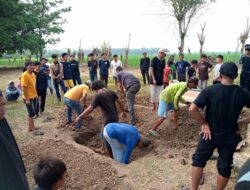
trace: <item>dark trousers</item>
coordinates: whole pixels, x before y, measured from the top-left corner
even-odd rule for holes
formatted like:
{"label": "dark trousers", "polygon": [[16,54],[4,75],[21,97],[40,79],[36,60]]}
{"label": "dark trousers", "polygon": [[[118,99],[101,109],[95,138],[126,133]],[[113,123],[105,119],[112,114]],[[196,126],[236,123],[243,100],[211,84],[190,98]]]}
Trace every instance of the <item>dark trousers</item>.
{"label": "dark trousers", "polygon": [[82,82],[80,76],[78,76],[72,75],[72,79],[75,87],[76,86],[78,82],[78,85],[82,84]]}
{"label": "dark trousers", "polygon": [[186,82],[186,74],[180,74],[182,73],[179,74],[178,72],[178,81],[181,82]]}
{"label": "dark trousers", "polygon": [[141,72],[143,79],[144,84],[146,84],[146,78],[149,85],[150,84],[149,73],[149,71],[147,70],[141,70]]}
{"label": "dark trousers", "polygon": [[46,100],[46,94],[47,96],[46,90],[42,90],[44,91],[38,91],[39,100],[38,98],[37,101],[35,105],[35,114],[38,115],[40,110],[40,113],[44,112]]}
{"label": "dark trousers", "polygon": [[104,83],[105,81],[105,85],[107,88],[108,82],[108,75],[100,75],[100,81],[101,79]]}
{"label": "dark trousers", "polygon": [[250,93],[250,73],[241,73],[240,78],[240,86],[244,88],[246,88]]}
{"label": "dark trousers", "polygon": [[8,94],[6,97],[7,101],[17,101],[18,97],[19,97],[19,93],[18,92],[14,94]]}
{"label": "dark trousers", "polygon": [[90,78],[91,82],[92,82],[96,80],[97,80],[97,74],[95,73],[90,73]]}
{"label": "dark trousers", "polygon": [[63,92],[66,93],[67,89],[66,88],[63,80],[59,81],[57,80],[53,80],[54,87],[56,92],[56,94],[58,101],[62,102],[61,101],[61,97],[59,89],[59,84],[61,87]]}

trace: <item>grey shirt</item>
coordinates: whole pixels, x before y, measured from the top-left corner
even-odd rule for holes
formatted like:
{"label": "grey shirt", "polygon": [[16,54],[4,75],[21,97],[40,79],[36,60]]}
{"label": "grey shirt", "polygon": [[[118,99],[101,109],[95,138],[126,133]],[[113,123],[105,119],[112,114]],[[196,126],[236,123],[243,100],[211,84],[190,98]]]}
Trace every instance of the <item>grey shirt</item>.
{"label": "grey shirt", "polygon": [[122,71],[118,73],[117,76],[117,81],[120,82],[121,82],[121,83],[124,87],[126,90],[131,86],[135,84],[140,84],[140,82],[134,75],[130,73],[125,71]]}

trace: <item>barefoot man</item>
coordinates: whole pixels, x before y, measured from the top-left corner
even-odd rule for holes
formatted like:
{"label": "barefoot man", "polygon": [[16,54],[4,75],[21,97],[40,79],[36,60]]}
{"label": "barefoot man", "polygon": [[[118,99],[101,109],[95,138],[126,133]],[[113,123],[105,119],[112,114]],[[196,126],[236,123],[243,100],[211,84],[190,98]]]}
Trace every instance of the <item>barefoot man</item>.
{"label": "barefoot man", "polygon": [[[117,102],[123,112],[123,115],[126,115],[125,112],[122,102],[119,100],[117,94],[113,91],[105,88],[105,86],[104,82],[100,80],[97,80],[92,83],[92,90],[97,92],[93,99],[89,107],[81,114],[77,117],[75,123],[79,123],[79,122],[82,118],[86,118],[87,116],[93,112],[96,107],[100,107],[102,112],[103,122],[103,127],[109,123],[118,122],[118,118],[119,119],[117,110],[116,106],[116,102]],[[102,149],[95,150],[101,153],[104,153],[104,147],[100,148]],[[102,130],[101,132],[101,136],[103,139]]]}
{"label": "barefoot man", "polygon": [[[187,104],[187,103],[182,97],[182,95],[189,89],[196,88],[198,84],[198,78],[194,77],[192,77],[188,80],[188,84],[187,82],[182,82],[170,85],[161,92],[160,97],[158,112],[158,118],[149,132],[149,135],[156,137],[157,137],[161,136],[156,132],[156,130],[162,123],[166,118],[169,111],[174,110],[174,126],[171,128],[176,129],[178,126],[178,115],[179,105],[178,107],[179,101],[180,101]],[[171,119],[173,118],[168,118]]]}

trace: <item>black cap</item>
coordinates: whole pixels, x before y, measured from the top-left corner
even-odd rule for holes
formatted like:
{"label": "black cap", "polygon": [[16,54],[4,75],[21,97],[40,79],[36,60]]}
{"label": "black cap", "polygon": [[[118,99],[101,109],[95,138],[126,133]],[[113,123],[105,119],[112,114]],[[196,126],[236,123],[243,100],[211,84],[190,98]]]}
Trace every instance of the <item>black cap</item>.
{"label": "black cap", "polygon": [[52,56],[51,56],[53,59],[58,57],[58,55],[56,54],[52,54]]}
{"label": "black cap", "polygon": [[245,50],[248,51],[250,51],[250,44],[246,44],[245,46]]}
{"label": "black cap", "polygon": [[238,74],[238,69],[237,65],[233,62],[226,62],[223,64],[222,65],[220,69],[220,72],[221,74],[230,78],[233,79],[237,78]]}

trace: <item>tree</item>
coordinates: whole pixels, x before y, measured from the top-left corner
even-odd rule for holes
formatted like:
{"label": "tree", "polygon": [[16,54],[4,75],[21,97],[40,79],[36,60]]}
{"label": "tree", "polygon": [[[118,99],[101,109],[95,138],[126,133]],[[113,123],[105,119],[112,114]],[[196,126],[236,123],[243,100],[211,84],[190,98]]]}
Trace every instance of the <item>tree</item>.
{"label": "tree", "polygon": [[180,41],[179,48],[178,48],[180,53],[183,53],[184,49],[185,42],[185,38],[189,29],[191,25],[197,18],[202,12],[209,3],[215,1],[209,0],[211,1],[205,0],[163,0],[163,1],[165,5],[168,9],[167,11],[170,13],[166,14],[176,19],[178,27],[178,32]]}
{"label": "tree", "polygon": [[247,20],[247,24],[245,30],[244,28],[243,34],[242,32],[238,40],[238,45],[237,50],[238,48],[241,43],[241,54],[245,53],[244,52],[244,47],[247,40],[250,36],[249,37],[250,30],[249,17]]}
{"label": "tree", "polygon": [[203,47],[206,37],[204,33],[205,27],[206,27],[206,23],[203,24],[205,25],[201,25],[201,33],[196,34],[198,35],[198,37],[200,45],[200,56],[203,52]]}
{"label": "tree", "polygon": [[43,55],[43,50],[47,44],[56,44],[60,39],[55,36],[64,32],[63,26],[66,22],[66,20],[62,18],[62,14],[70,11],[71,9],[70,7],[66,7],[62,8],[60,6],[63,2],[63,0],[32,0],[26,4],[27,6],[26,10],[28,15],[28,19],[27,23],[29,23],[26,32],[25,30],[27,40],[27,44],[28,48],[32,53],[36,54],[36,56],[41,58]]}
{"label": "tree", "polygon": [[25,41],[22,35],[22,32],[25,24],[24,23],[26,15],[25,10],[25,4],[21,2],[18,0],[0,0],[0,5],[1,3],[0,10],[0,56],[5,52],[10,53],[14,53],[18,50],[22,51],[25,47]]}

